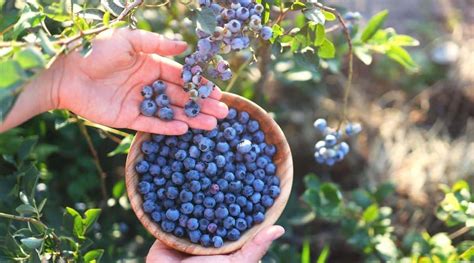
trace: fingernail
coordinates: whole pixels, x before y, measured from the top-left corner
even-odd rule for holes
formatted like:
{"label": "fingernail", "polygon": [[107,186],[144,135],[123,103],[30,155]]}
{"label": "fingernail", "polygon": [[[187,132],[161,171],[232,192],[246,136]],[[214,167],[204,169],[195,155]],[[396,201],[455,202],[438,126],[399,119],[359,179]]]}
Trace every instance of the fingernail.
{"label": "fingernail", "polygon": [[280,237],[285,233],[285,229],[281,226],[275,226],[270,230],[271,232],[271,239],[274,240],[278,239]]}

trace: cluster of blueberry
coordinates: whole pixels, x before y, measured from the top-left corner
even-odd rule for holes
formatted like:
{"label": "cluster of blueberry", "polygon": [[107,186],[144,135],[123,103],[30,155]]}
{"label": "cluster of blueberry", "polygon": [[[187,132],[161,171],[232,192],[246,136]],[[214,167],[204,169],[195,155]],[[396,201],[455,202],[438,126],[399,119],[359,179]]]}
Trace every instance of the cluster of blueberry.
{"label": "cluster of blueberry", "polygon": [[196,100],[207,98],[210,94],[215,86],[212,82],[203,83],[202,76],[205,68],[208,76],[214,79],[219,78],[224,81],[230,80],[232,76],[232,72],[227,61],[222,58],[221,54],[226,54],[232,51],[238,51],[249,47],[250,43],[250,38],[260,34],[262,39],[267,40],[272,37],[272,29],[266,26],[262,26],[262,14],[265,8],[260,4],[256,4],[254,0],[222,0],[214,2],[210,0],[199,0],[199,3],[202,8],[210,8],[216,17],[217,25],[213,34],[209,34],[197,28],[196,33],[199,38],[196,51],[185,58],[185,65],[183,66],[182,77],[184,84],[184,90],[190,93],[190,99],[184,107],[190,109],[184,113],[189,117],[194,117],[199,113],[200,109]]}
{"label": "cluster of blueberry", "polygon": [[174,114],[173,110],[170,106],[170,101],[166,93],[167,84],[162,81],[157,79],[151,86],[143,86],[141,93],[144,98],[140,106],[140,111],[142,115],[149,116],[157,116],[163,120],[171,120],[174,118]]}
{"label": "cluster of blueberry", "polygon": [[274,145],[265,143],[265,136],[258,121],[251,119],[247,112],[238,112],[231,107],[226,118],[219,121],[218,126],[210,131],[191,129],[184,135],[176,136],[152,135],[152,140],[143,142],[140,149],[144,154],[144,159],[137,162],[134,169],[141,175],[138,189],[144,198],[143,208],[153,221],[160,224],[162,230],[178,237],[188,237],[191,242],[200,244],[205,247],[221,247],[225,240],[234,241],[239,239],[242,233],[254,225],[264,221],[266,210],[273,205],[274,201],[280,194],[280,181],[276,173],[276,167],[272,160],[277,150]]}
{"label": "cluster of blueberry", "polygon": [[[331,166],[340,161],[349,153],[350,148],[348,144],[344,141],[342,141],[343,133],[327,126],[327,120],[320,118],[315,121],[313,125],[315,129],[319,131],[323,135],[323,139],[318,141],[315,145],[315,151],[314,156],[317,163],[321,164],[325,164]],[[345,128],[345,133],[348,137],[352,137],[356,135],[361,132],[362,128],[359,123],[348,123]]]}

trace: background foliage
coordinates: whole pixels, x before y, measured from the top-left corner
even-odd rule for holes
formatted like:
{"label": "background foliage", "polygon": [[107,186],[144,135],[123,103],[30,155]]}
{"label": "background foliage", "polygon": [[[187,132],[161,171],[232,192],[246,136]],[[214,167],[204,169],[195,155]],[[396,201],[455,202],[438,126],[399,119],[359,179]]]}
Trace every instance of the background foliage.
{"label": "background foliage", "polygon": [[[384,261],[435,262],[474,260],[474,242],[472,238],[474,224],[473,167],[468,164],[467,175],[456,182],[438,188],[442,193],[435,208],[424,210],[436,217],[437,227],[401,225],[397,216],[406,209],[398,204],[404,197],[391,180],[370,184],[363,181],[340,179],[340,174],[357,176],[367,158],[363,159],[364,144],[354,141],[355,157],[346,161],[333,171],[312,165],[311,147],[299,148],[297,138],[302,137],[314,142],[314,134],[308,134],[296,125],[312,126],[310,122],[300,121],[302,112],[309,112],[310,119],[326,115],[335,120],[348,117],[345,108],[352,109],[347,96],[350,86],[343,88],[352,75],[351,49],[356,58],[354,62],[358,69],[377,62],[371,73],[355,72],[373,79],[383,78],[394,86],[411,91],[446,78],[446,66],[427,61],[426,55],[412,58],[405,48],[419,45],[418,40],[383,25],[390,13],[385,9],[366,19],[343,6],[331,7],[316,1],[261,1],[266,9],[264,17],[273,26],[274,36],[271,41],[254,43],[252,51],[236,53],[230,57],[231,67],[236,73],[230,83],[219,83],[222,88],[255,100],[274,113],[293,147],[296,167],[294,189],[289,203],[279,223],[285,226],[287,234],[275,244],[264,260],[269,262]],[[123,172],[124,159],[133,137],[133,131],[111,129],[85,120],[66,111],[57,110],[37,117],[22,126],[0,134],[0,197],[0,254],[2,260],[31,261],[36,263],[39,259],[110,262],[121,259],[143,259],[154,240],[138,222],[130,208],[124,189]],[[194,29],[198,24],[212,27],[212,18],[197,9],[193,1],[135,1],[126,4],[122,1],[20,1],[0,1],[0,120],[5,117],[25,83],[36,76],[59,56],[78,48],[84,56],[94,47],[90,42],[96,34],[109,28],[128,26],[162,33],[167,36],[195,43]],[[335,107],[323,106],[326,97],[335,97]],[[71,43],[79,39],[81,45],[70,47]]]}

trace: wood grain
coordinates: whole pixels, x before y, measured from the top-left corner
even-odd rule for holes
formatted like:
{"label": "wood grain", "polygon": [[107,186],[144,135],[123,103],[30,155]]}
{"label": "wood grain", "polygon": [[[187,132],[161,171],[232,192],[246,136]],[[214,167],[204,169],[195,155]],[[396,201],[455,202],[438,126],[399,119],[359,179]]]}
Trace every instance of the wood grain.
{"label": "wood grain", "polygon": [[232,242],[226,241],[221,248],[206,248],[198,244],[194,244],[187,240],[176,237],[174,235],[163,232],[158,224],[152,221],[150,216],[144,212],[142,208],[143,200],[141,195],[137,190],[137,185],[139,182],[139,176],[134,169],[135,163],[143,158],[140,148],[142,142],[150,139],[150,134],[138,132],[133,141],[126,162],[126,171],[125,175],[127,192],[132,208],[137,217],[146,229],[155,237],[165,244],[175,249],[189,254],[198,255],[204,255],[227,254],[237,250],[250,240],[265,226],[273,225],[277,220],[283,211],[290,195],[293,179],[293,163],[290,148],[282,131],[278,125],[269,115],[266,111],[256,104],[242,97],[229,93],[224,93],[222,101],[230,107],[236,108],[239,111],[246,111],[250,114],[251,118],[258,120],[261,128],[265,135],[266,142],[275,145],[277,149],[276,155],[274,157],[274,162],[277,167],[277,175],[280,179],[281,194],[275,200],[273,206],[268,209],[265,215],[265,219],[262,223],[255,225],[244,233],[239,240]]}

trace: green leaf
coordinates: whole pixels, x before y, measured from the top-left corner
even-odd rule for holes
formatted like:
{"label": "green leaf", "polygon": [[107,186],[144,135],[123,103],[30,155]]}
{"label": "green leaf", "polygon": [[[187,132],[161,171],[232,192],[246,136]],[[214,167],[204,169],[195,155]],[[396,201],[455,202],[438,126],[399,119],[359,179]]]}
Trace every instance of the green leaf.
{"label": "green leaf", "polygon": [[451,188],[452,191],[455,192],[459,191],[464,189],[469,190],[469,184],[464,180],[460,180],[456,182]]}
{"label": "green leaf", "polygon": [[81,216],[77,211],[72,208],[68,207],[66,207],[66,213],[72,217],[73,229],[73,233],[76,237],[80,239],[84,239],[84,232],[85,234],[84,228],[83,221]]}
{"label": "green leaf", "polygon": [[386,55],[393,60],[397,62],[410,71],[415,71],[418,69],[418,65],[414,62],[409,53],[404,49],[400,47],[396,46],[392,46],[387,50]]}
{"label": "green leaf", "polygon": [[40,44],[42,48],[48,55],[53,56],[57,54],[59,52],[46,34],[43,30],[38,31],[38,35],[40,40]]}
{"label": "green leaf", "polygon": [[27,77],[26,73],[24,71],[21,66],[17,61],[9,60],[7,61],[0,62],[0,89],[4,89],[8,88],[11,89],[21,85],[26,79]]}
{"label": "green leaf", "polygon": [[23,69],[27,69],[42,68],[44,67],[46,63],[40,51],[35,48],[31,47],[28,47],[16,53],[14,58],[20,65]]}
{"label": "green leaf", "polygon": [[358,59],[359,58],[365,65],[370,65],[372,62],[373,58],[369,51],[367,47],[363,46],[358,46],[354,48],[354,53]]}
{"label": "green leaf", "polygon": [[474,260],[474,246],[471,246],[471,247],[462,253],[459,257],[464,260],[469,261]]}
{"label": "green leaf", "polygon": [[318,56],[325,59],[334,58],[335,56],[335,47],[334,45],[329,39],[325,38],[321,46],[319,47],[318,52]]}
{"label": "green leaf", "polygon": [[103,21],[102,19],[104,25],[107,27],[109,26],[110,18],[110,12],[109,11],[105,12],[105,13],[103,17]]}
{"label": "green leaf", "polygon": [[124,9],[125,7],[125,0],[101,0],[101,3],[102,5],[105,9],[116,17],[120,15]]}
{"label": "green leaf", "polygon": [[22,244],[26,246],[27,248],[31,249],[31,250],[40,248],[43,242],[43,239],[41,239],[33,237],[27,237],[29,238],[24,238],[20,240]]}
{"label": "green leaf", "polygon": [[306,9],[303,13],[307,19],[316,23],[324,25],[325,23],[326,18],[324,14],[321,9],[313,7],[313,8]]}
{"label": "green leaf", "polygon": [[40,174],[40,173],[36,167],[36,166],[31,163],[27,165],[23,166],[20,171],[24,174],[23,175],[21,181],[21,187],[22,193],[26,194],[29,199],[29,200],[33,200],[35,194],[36,188]]}
{"label": "green leaf", "polygon": [[387,235],[382,236],[378,235],[374,240],[377,244],[375,245],[375,249],[380,253],[384,260],[385,261],[393,262],[397,259],[398,251],[396,246],[393,240]]}
{"label": "green leaf", "polygon": [[366,223],[370,223],[376,220],[379,216],[379,209],[377,204],[373,204],[368,207],[367,207],[363,213],[362,218]]}
{"label": "green leaf", "polygon": [[113,197],[117,199],[121,197],[124,194],[125,190],[125,182],[123,179],[119,181],[113,186],[112,193]]}
{"label": "green leaf", "polygon": [[306,188],[310,188],[319,189],[320,187],[320,181],[315,174],[311,173],[304,177],[304,181]]}
{"label": "green leaf", "polygon": [[28,204],[21,204],[15,209],[19,214],[26,215],[31,215],[35,213],[36,211],[36,209],[32,206]]}
{"label": "green leaf", "polygon": [[388,10],[383,10],[372,17],[367,24],[367,25],[363,31],[361,37],[362,42],[366,42],[371,39],[374,34],[381,28],[388,14]]}
{"label": "green leaf", "polygon": [[84,40],[82,46],[81,51],[80,49],[80,54],[84,57],[88,56],[92,51],[92,49],[93,47],[91,42],[87,40]]}
{"label": "green leaf", "polygon": [[326,38],[325,35],[325,27],[321,24],[317,24],[316,27],[316,34],[315,43],[314,41],[315,46],[321,46]]}
{"label": "green leaf", "polygon": [[205,7],[198,11],[198,12],[196,20],[196,24],[197,28],[209,34],[213,34],[217,25],[217,20],[216,22],[215,16],[213,12],[210,8]]}
{"label": "green leaf", "polygon": [[309,263],[311,262],[310,249],[310,245],[309,240],[305,240],[303,244],[303,246],[301,254],[301,263]]}
{"label": "green leaf", "polygon": [[127,154],[129,151],[131,143],[133,139],[133,135],[128,135],[122,139],[119,145],[112,151],[107,154],[107,156],[111,157],[120,154]]}
{"label": "green leaf", "polygon": [[324,14],[326,20],[329,21],[333,21],[337,18],[336,17],[333,13],[323,10],[322,9],[322,13]]}
{"label": "green leaf", "polygon": [[84,229],[84,234],[88,232],[93,225],[98,219],[101,213],[101,209],[90,209],[85,212],[85,218],[81,221],[83,221]]}
{"label": "green leaf", "polygon": [[466,227],[470,228],[474,228],[474,218],[471,218],[467,219],[465,224],[466,226]]}
{"label": "green leaf", "polygon": [[20,35],[25,32],[25,30],[34,28],[40,25],[42,20],[44,20],[45,16],[45,15],[39,12],[35,11],[32,10],[31,5],[27,4],[23,9],[21,12],[20,17],[16,24],[14,26],[12,30],[12,35],[14,39],[17,39],[19,35]]}
{"label": "green leaf", "polygon": [[18,158],[21,162],[22,161],[26,160],[28,156],[29,156],[36,145],[38,140],[38,136],[32,136],[25,139],[20,146],[19,150],[18,151]]}
{"label": "green leaf", "polygon": [[395,191],[395,186],[391,183],[384,183],[379,186],[374,194],[375,199],[376,197],[377,202],[382,203],[388,196],[392,195]]}
{"label": "green leaf", "polygon": [[103,19],[105,12],[99,9],[93,8],[87,8],[89,9],[81,10],[78,12],[77,13],[78,16],[87,20],[103,21]]}
{"label": "green leaf", "polygon": [[285,5],[290,7],[291,10],[300,10],[306,8],[306,5],[303,3],[299,1],[296,1],[292,3],[290,2],[285,3]]}
{"label": "green leaf", "polygon": [[284,32],[284,30],[280,25],[276,24],[275,23],[272,27],[273,34],[271,39],[270,40],[271,43],[274,43],[277,38],[281,36]]}
{"label": "green leaf", "polygon": [[94,250],[88,251],[84,256],[84,262],[100,262],[101,259],[103,255],[104,251],[103,249],[96,249]]}
{"label": "green leaf", "polygon": [[317,260],[317,263],[323,263],[327,262],[327,258],[328,260],[330,250],[328,245],[325,245],[319,256]]}
{"label": "green leaf", "polygon": [[406,35],[401,35],[395,34],[397,35],[394,35],[389,38],[389,42],[393,45],[400,46],[417,46],[420,44],[418,40],[410,36]]}
{"label": "green leaf", "polygon": [[25,204],[30,204],[30,203],[26,194],[22,191],[19,192],[19,197],[21,201]]}

